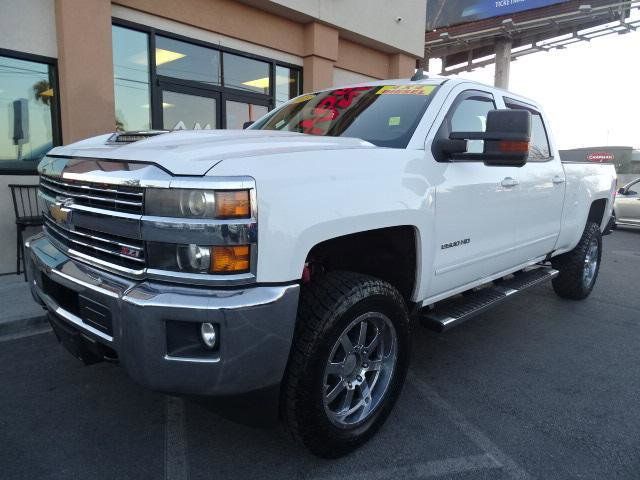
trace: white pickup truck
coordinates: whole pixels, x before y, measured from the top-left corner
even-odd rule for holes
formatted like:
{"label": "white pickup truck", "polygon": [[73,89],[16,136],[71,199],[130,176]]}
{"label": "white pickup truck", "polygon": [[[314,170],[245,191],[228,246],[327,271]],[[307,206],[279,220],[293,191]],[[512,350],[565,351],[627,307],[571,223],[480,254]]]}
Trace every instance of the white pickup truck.
{"label": "white pickup truck", "polygon": [[45,231],[27,241],[28,274],[34,296],[48,311],[53,328],[64,345],[83,361],[117,360],[133,379],[157,391],[224,397],[277,389],[282,417],[294,436],[318,456],[333,457],[348,453],[371,437],[389,414],[401,390],[408,367],[411,331],[415,320],[442,332],[525,288],[550,279],[558,296],[578,300],[587,297],[596,283],[602,248],[601,235],[611,215],[616,176],[612,165],[562,163],[544,113],[536,103],[512,93],[458,79],[422,79],[375,82],[303,95],[277,108],[244,131],[129,132],[97,137],[51,150],[40,164],[40,197],[44,203]]}

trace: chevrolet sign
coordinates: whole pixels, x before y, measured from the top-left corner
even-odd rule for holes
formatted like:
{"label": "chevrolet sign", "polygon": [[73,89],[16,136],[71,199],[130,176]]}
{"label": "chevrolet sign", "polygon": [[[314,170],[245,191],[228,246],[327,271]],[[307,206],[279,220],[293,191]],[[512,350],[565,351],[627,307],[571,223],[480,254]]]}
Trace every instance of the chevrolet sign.
{"label": "chevrolet sign", "polygon": [[55,221],[57,223],[65,226],[69,226],[71,221],[72,211],[69,207],[72,205],[73,201],[72,199],[63,199],[61,200],[57,200],[49,205],[49,212],[51,216]]}

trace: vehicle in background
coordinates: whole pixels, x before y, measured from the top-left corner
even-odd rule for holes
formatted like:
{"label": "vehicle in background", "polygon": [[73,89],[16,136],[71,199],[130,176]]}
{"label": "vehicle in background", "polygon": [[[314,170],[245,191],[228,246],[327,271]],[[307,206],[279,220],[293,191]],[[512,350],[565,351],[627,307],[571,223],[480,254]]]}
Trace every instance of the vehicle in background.
{"label": "vehicle in background", "polygon": [[615,226],[625,226],[640,227],[640,178],[638,178],[618,190],[615,198],[614,209],[612,216],[613,220]]}

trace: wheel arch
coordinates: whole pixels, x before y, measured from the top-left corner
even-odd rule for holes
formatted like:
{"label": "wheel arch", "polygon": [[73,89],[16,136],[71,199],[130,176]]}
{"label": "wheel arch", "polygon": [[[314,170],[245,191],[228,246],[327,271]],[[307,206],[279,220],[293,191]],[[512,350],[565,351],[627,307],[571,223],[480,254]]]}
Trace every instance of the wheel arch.
{"label": "wheel arch", "polygon": [[361,231],[335,237],[318,243],[309,249],[305,262],[312,279],[314,275],[336,270],[345,270],[370,275],[385,281],[396,287],[405,300],[409,302],[415,297],[419,281],[420,244],[418,227],[412,225],[397,226]]}

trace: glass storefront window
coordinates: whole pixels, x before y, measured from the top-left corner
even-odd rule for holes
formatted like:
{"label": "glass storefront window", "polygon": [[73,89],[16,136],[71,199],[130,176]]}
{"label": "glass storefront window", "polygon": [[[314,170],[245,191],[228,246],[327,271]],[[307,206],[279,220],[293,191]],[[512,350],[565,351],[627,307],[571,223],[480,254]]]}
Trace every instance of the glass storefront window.
{"label": "glass storefront window", "polygon": [[39,160],[53,146],[54,142],[59,136],[55,131],[54,112],[56,111],[57,93],[54,89],[52,67],[48,64],[2,56],[0,56],[0,171],[22,171],[33,174]]}
{"label": "glass storefront window", "polygon": [[268,107],[261,105],[257,105],[249,103],[233,101],[226,101],[226,125],[227,129],[242,129],[245,122],[253,122],[260,118],[268,113]]}
{"label": "glass storefront window", "polygon": [[125,131],[140,130],[151,129],[150,87],[149,76],[149,58],[148,37],[146,33],[120,27],[114,26],[112,32],[114,79],[115,110],[116,116],[116,129]]}
{"label": "glass storefront window", "polygon": [[228,53],[223,53],[224,75],[224,86],[236,89],[259,93],[267,95],[270,93],[270,67],[269,63],[256,60]]}
{"label": "glass storefront window", "polygon": [[212,85],[220,85],[220,55],[218,51],[157,35],[156,42],[155,62],[158,75],[200,82]]}
{"label": "glass storefront window", "polygon": [[201,96],[169,91],[164,91],[162,95],[163,125],[163,129],[172,130],[213,129],[217,128],[217,103],[215,99]]}
{"label": "glass storefront window", "polygon": [[301,93],[300,84],[300,71],[285,67],[278,66],[276,67],[275,90],[275,103],[276,107],[281,105],[291,99],[296,97]]}

